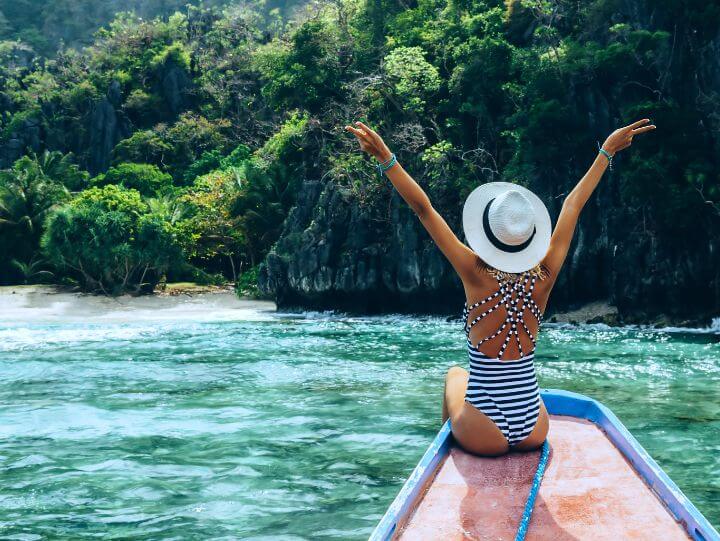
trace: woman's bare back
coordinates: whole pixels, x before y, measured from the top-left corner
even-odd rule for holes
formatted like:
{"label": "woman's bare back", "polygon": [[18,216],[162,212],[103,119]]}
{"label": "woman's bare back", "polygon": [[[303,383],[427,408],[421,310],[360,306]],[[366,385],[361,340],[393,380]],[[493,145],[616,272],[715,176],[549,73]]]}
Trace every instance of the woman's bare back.
{"label": "woman's bare back", "polygon": [[465,324],[470,342],[479,352],[491,358],[500,358],[504,360],[518,359],[534,350],[535,342],[551,288],[551,282],[547,271],[521,273],[512,277],[496,277],[480,262],[475,280],[467,280],[464,285],[466,297]]}

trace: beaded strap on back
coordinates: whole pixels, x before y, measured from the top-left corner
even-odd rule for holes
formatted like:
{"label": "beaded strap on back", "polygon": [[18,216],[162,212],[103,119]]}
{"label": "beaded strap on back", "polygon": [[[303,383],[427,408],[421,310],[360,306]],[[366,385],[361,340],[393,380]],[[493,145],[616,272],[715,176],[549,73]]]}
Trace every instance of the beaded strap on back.
{"label": "beaded strap on back", "polygon": [[[468,307],[466,301],[463,312],[463,319],[468,340],[472,327],[489,314],[504,305],[507,313],[505,320],[495,332],[479,341],[474,347],[478,349],[480,345],[500,335],[506,328],[510,327],[498,354],[498,358],[502,357],[513,335],[521,357],[523,356],[522,346],[519,337],[519,324],[531,340],[534,348],[536,339],[525,323],[524,319],[525,309],[527,308],[540,325],[542,318],[540,309],[532,298],[536,277],[525,272],[515,281],[503,281],[498,278],[499,290],[484,299],[479,301]],[[483,311],[468,324],[466,319],[474,309],[491,301],[499,296],[500,298],[497,303]],[[529,281],[529,288],[525,290]],[[522,306],[518,303],[522,299]]]}

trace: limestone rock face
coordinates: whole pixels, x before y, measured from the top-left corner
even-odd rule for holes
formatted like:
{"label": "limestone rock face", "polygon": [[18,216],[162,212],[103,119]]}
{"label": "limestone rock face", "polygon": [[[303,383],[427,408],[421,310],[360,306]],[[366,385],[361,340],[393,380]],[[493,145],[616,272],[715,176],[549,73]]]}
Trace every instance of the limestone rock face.
{"label": "limestone rock face", "polygon": [[280,307],[338,308],[351,311],[374,312],[384,311],[459,312],[463,301],[461,284],[422,228],[413,214],[397,196],[392,196],[389,218],[381,219],[372,210],[363,208],[348,191],[331,182],[307,181],[302,185],[296,207],[289,214],[280,240],[261,266],[259,284],[262,291],[274,295]]}
{"label": "limestone rock face", "polygon": [[28,149],[38,153],[42,146],[42,125],[40,120],[34,117],[30,117],[23,120],[20,126],[12,132],[5,143],[0,146],[0,168],[10,167],[16,160],[25,155]]}
{"label": "limestone rock face", "polygon": [[178,114],[185,108],[187,99],[187,93],[191,86],[191,82],[185,70],[175,65],[171,65],[165,71],[162,77],[162,93],[170,111],[174,114]]}

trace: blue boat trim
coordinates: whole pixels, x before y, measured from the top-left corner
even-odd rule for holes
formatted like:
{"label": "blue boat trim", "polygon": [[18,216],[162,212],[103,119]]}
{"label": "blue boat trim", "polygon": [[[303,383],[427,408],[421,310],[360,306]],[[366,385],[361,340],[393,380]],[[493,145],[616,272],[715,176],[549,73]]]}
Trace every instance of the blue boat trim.
{"label": "blue boat trim", "polygon": [[439,468],[442,461],[448,454],[453,442],[449,419],[444,424],[390,506],[370,537],[371,541],[387,540],[391,539],[398,526],[402,527],[402,520],[408,517],[416,500],[420,497],[423,490]]}
{"label": "blue boat trim", "polygon": [[[601,428],[609,439],[633,467],[695,541],[720,541],[720,535],[707,520],[609,409],[597,401],[581,394],[556,389],[542,389],[541,395],[549,414],[562,415],[589,420]],[[389,541],[408,518],[416,502],[422,495],[423,490],[433,478],[453,444],[449,420],[443,426],[371,535],[369,541]]]}

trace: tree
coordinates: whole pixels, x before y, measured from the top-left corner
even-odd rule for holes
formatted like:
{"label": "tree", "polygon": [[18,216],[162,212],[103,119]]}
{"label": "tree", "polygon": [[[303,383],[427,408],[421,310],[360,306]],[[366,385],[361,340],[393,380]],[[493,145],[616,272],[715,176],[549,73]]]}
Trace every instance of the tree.
{"label": "tree", "polygon": [[178,229],[183,246],[190,262],[212,270],[223,269],[223,261],[228,263],[234,281],[238,270],[236,261],[237,255],[245,250],[245,233],[230,210],[239,191],[234,171],[230,169],[224,171],[215,171],[197,178],[194,183],[180,199],[184,209],[183,219],[178,222]]}
{"label": "tree", "polygon": [[246,244],[251,266],[257,265],[278,238],[282,229],[285,218],[295,198],[298,182],[297,176],[293,170],[279,161],[268,166],[249,164],[244,173],[244,177],[240,182],[240,191],[234,201],[232,211],[245,235]]}
{"label": "tree", "polygon": [[0,283],[7,283],[17,274],[18,266],[10,264],[13,259],[20,261],[29,261],[36,255],[46,219],[55,206],[69,199],[71,194],[62,183],[50,177],[47,173],[59,175],[60,180],[77,179],[76,171],[70,167],[63,158],[58,158],[58,153],[45,153],[39,158],[35,155],[23,157],[15,162],[11,169],[0,171],[0,251],[4,256],[0,262]]}
{"label": "tree", "polygon": [[93,185],[98,186],[104,186],[110,184],[120,185],[126,188],[136,190],[145,196],[154,196],[166,192],[171,189],[173,184],[172,177],[168,174],[161,171],[155,165],[139,163],[122,163],[112,167],[105,173],[99,175],[92,180]]}
{"label": "tree", "polygon": [[259,49],[254,59],[256,68],[263,76],[262,94],[271,106],[278,110],[299,107],[315,113],[327,105],[329,99],[336,99],[342,96],[340,85],[341,66],[339,62],[339,50],[341,46],[335,28],[322,20],[312,20],[304,23],[294,31],[289,40],[279,38]]}
{"label": "tree", "polygon": [[117,165],[124,162],[143,163],[153,164],[159,166],[165,163],[165,156],[169,156],[172,151],[172,146],[163,140],[162,135],[152,130],[140,130],[135,132],[132,136],[121,141],[115,146],[112,152],[113,160],[113,164]]}
{"label": "tree", "polygon": [[19,272],[25,285],[35,283],[47,281],[55,277],[52,272],[42,268],[47,263],[36,255],[34,255],[28,263],[24,263],[15,259],[10,262]]}
{"label": "tree", "polygon": [[42,241],[43,252],[54,266],[67,275],[78,280],[85,290],[102,292],[108,294],[135,293],[152,291],[170,265],[180,263],[182,259],[182,253],[173,226],[164,217],[151,212],[147,204],[143,202],[138,191],[115,185],[109,185],[102,188],[95,187],[85,191],[72,201],[56,210],[49,219]]}
{"label": "tree", "polygon": [[386,56],[384,69],[394,88],[403,103],[404,108],[412,112],[419,113],[423,111],[427,101],[439,90],[441,82],[437,68],[425,60],[424,51],[419,47],[397,47]]}

